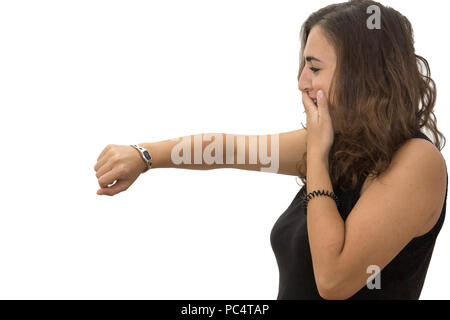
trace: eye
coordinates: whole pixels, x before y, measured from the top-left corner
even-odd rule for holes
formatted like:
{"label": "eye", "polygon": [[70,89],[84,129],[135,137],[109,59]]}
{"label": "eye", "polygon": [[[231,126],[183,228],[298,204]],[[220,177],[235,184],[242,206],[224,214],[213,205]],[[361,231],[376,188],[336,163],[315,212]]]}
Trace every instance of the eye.
{"label": "eye", "polygon": [[312,72],[314,73],[318,73],[316,72],[320,71],[320,69],[312,67],[310,67],[310,70],[314,71]]}

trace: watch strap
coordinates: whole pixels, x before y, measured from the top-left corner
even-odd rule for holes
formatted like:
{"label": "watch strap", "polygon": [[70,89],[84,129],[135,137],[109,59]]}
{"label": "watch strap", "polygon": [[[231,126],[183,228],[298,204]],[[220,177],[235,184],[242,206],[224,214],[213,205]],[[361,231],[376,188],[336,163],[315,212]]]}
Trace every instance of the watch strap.
{"label": "watch strap", "polygon": [[152,158],[149,151],[142,147],[136,144],[132,144],[134,145],[130,145],[140,152],[141,156],[142,160],[143,159],[147,166],[147,168],[144,172],[148,171],[152,166]]}

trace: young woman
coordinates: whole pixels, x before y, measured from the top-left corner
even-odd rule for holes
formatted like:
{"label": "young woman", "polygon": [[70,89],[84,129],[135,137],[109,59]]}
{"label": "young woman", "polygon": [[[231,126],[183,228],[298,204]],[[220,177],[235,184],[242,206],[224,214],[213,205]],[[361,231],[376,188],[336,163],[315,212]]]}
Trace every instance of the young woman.
{"label": "young woman", "polygon": [[[447,170],[439,138],[446,139],[437,128],[433,111],[436,98],[436,89],[426,59],[415,54],[412,26],[408,19],[393,9],[369,0],[355,0],[328,6],[310,15],[301,28],[302,43],[298,84],[307,117],[307,126],[300,130],[271,135],[270,154],[278,157],[276,172],[300,177],[304,184],[287,209],[276,222],[271,233],[271,243],[278,263],[280,275],[278,299],[419,299],[437,236],[444,222],[447,192]],[[256,159],[255,150],[266,149],[262,144],[267,136],[237,136],[226,134],[212,134],[202,140],[200,135],[184,137],[183,161],[179,161],[180,143],[174,140],[138,144],[152,155],[152,168],[174,168],[199,169],[234,168],[248,170],[263,170],[263,161],[237,163],[227,160],[245,157]],[[109,144],[101,153],[94,168],[101,188],[96,194],[112,196],[127,189],[148,166],[135,147]],[[202,155],[211,148],[207,141],[214,136],[215,161],[190,161],[196,150]],[[435,138],[435,144],[422,131],[425,127]]]}

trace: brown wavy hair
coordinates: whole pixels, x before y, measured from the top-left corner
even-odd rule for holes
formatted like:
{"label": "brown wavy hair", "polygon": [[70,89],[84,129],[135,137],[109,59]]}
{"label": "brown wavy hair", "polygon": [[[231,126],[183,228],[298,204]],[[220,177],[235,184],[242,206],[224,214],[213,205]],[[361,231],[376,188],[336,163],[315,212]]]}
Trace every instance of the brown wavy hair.
{"label": "brown wavy hair", "polygon": [[[444,135],[437,128],[437,122],[433,111],[436,100],[436,86],[430,75],[430,68],[426,59],[415,54],[413,32],[412,26],[408,19],[397,11],[374,1],[366,0],[351,0],[347,2],[329,5],[311,14],[302,26],[300,35],[301,43],[299,78],[305,65],[303,53],[310,31],[315,26],[320,26],[335,50],[337,58],[335,73],[331,82],[328,96],[330,113],[335,131],[334,141],[329,154],[329,171],[333,187],[345,191],[353,190],[356,186],[360,175],[371,175],[376,177],[388,168],[395,152],[416,132],[425,127],[434,135],[434,145],[441,151],[446,142]],[[366,8],[374,4],[380,9],[381,29],[370,29],[366,26],[369,15]],[[297,164],[298,177],[306,184],[306,152],[303,157]],[[445,140],[442,148],[439,138]]]}

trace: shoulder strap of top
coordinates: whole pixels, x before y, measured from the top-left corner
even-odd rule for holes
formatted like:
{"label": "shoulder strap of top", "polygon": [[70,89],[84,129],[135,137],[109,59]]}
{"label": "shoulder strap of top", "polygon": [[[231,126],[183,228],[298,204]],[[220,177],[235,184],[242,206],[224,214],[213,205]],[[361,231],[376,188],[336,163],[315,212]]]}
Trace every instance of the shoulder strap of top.
{"label": "shoulder strap of top", "polygon": [[427,140],[433,144],[434,146],[434,144],[428,136],[423,133],[419,130],[418,130],[413,134],[413,138],[421,138]]}

